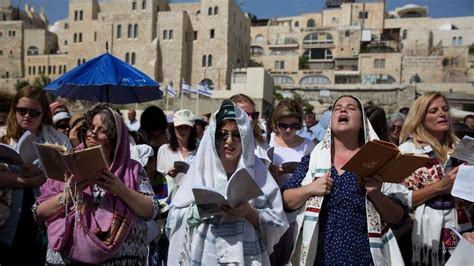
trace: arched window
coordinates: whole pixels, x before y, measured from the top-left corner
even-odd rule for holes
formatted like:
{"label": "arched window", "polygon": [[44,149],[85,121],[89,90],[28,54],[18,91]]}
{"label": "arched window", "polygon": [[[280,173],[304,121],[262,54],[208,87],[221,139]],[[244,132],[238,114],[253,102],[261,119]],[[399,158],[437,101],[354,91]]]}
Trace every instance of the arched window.
{"label": "arched window", "polygon": [[294,84],[294,80],[291,77],[282,75],[276,75],[278,76],[273,76],[274,83],[278,85],[285,85]]}
{"label": "arched window", "polygon": [[122,25],[118,24],[120,25],[117,25],[117,31],[116,35],[118,39],[122,37]]}
{"label": "arched window", "polygon": [[328,33],[322,32],[320,33],[311,33],[305,36],[303,43],[303,44],[308,45],[333,44],[334,41],[332,35]]}
{"label": "arched window", "polygon": [[214,9],[214,15],[217,15],[218,13],[218,6],[215,6]]}
{"label": "arched window", "polygon": [[202,67],[206,67],[207,63],[207,57],[208,56],[204,55],[202,57]]}
{"label": "arched window", "polygon": [[329,84],[331,83],[330,79],[323,75],[310,75],[304,77],[300,80],[300,84],[304,85],[317,84]]}
{"label": "arched window", "polygon": [[208,14],[210,17],[213,13],[213,9],[214,8],[210,7],[208,9]]}
{"label": "arched window", "polygon": [[214,84],[212,80],[205,78],[207,79],[203,79],[199,84],[202,86],[206,87],[210,90],[214,90]]}
{"label": "arched window", "polygon": [[463,37],[461,36],[459,36],[457,40],[457,44],[458,46],[462,45],[463,41]]}
{"label": "arched window", "polygon": [[457,44],[457,38],[456,37],[452,37],[452,46],[456,46]]}
{"label": "arched window", "polygon": [[313,19],[309,19],[307,22],[307,27],[310,28],[317,26],[316,25],[315,21]]}
{"label": "arched window", "polygon": [[128,38],[132,38],[132,32],[133,28],[132,30],[132,24],[128,24],[128,29],[127,36]]}
{"label": "arched window", "polygon": [[138,34],[138,24],[135,24],[134,26],[133,37],[136,38],[137,38]]}
{"label": "arched window", "polygon": [[264,36],[262,34],[258,34],[255,38],[255,42],[258,43],[263,43],[264,41]]}
{"label": "arched window", "polygon": [[212,67],[212,55],[210,55],[212,54],[208,55],[208,59],[207,62],[208,60],[207,65],[208,67]]}
{"label": "arched window", "polygon": [[27,51],[27,55],[30,56],[35,55],[39,55],[39,49],[35,46],[31,46],[29,47],[28,47]]}

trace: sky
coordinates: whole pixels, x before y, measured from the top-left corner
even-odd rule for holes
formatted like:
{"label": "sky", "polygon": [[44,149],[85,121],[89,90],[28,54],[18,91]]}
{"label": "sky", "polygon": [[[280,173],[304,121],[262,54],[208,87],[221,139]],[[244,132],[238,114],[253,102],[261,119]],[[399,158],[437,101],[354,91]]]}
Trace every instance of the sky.
{"label": "sky", "polygon": [[[244,12],[252,13],[259,18],[266,18],[290,16],[295,16],[302,13],[313,12],[318,12],[322,10],[325,0],[236,0]],[[388,6],[387,9],[390,10],[410,3],[424,6],[428,6],[429,16],[437,18],[440,17],[466,16],[474,16],[474,0],[386,0]],[[44,7],[47,16],[51,24],[56,21],[67,17],[68,9],[68,0],[12,0],[13,5],[19,5],[22,9],[25,3],[27,3],[39,11],[39,7]],[[196,2],[196,0],[170,0],[173,2]]]}

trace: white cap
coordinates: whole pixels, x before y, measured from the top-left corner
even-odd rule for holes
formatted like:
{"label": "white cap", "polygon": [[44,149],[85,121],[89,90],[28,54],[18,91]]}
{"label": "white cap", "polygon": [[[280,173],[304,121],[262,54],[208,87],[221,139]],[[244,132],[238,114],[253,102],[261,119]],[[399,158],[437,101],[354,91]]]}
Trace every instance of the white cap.
{"label": "white cap", "polygon": [[174,115],[174,120],[173,122],[175,127],[177,127],[182,125],[186,125],[192,127],[194,126],[194,123],[195,117],[192,111],[191,111],[187,109],[180,109],[182,110],[178,110]]}
{"label": "white cap", "polygon": [[72,118],[71,117],[71,116],[68,112],[62,111],[64,112],[59,112],[55,114],[52,118],[53,122],[53,124],[55,124],[60,121],[63,120]]}

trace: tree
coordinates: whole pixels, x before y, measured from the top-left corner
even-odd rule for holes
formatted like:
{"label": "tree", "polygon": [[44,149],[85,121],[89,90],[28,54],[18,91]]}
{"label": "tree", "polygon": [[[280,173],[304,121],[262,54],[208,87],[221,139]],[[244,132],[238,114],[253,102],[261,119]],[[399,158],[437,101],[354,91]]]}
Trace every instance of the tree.
{"label": "tree", "polygon": [[19,80],[15,85],[15,89],[18,91],[19,90],[22,88],[30,85],[29,81],[23,80]]}
{"label": "tree", "polygon": [[299,57],[299,69],[307,69],[309,60],[309,57],[304,55],[303,55]]}

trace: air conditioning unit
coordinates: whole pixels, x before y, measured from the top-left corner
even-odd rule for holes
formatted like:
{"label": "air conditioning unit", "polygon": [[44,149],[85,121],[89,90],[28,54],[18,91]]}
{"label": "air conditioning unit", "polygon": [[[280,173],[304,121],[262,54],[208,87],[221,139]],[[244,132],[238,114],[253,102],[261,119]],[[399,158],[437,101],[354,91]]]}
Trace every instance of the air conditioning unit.
{"label": "air conditioning unit", "polygon": [[359,54],[359,50],[353,50],[352,52],[353,56],[358,56]]}

